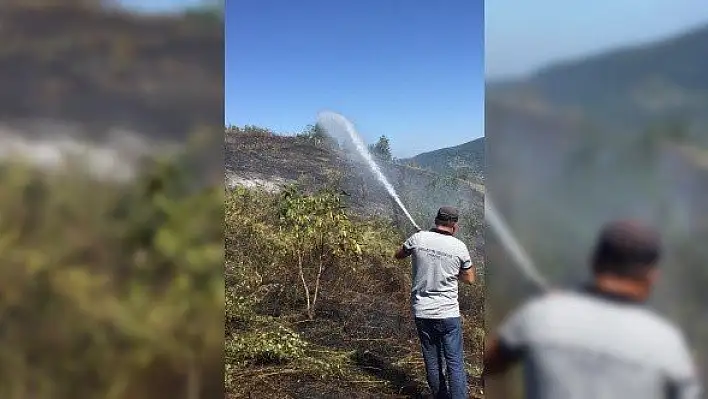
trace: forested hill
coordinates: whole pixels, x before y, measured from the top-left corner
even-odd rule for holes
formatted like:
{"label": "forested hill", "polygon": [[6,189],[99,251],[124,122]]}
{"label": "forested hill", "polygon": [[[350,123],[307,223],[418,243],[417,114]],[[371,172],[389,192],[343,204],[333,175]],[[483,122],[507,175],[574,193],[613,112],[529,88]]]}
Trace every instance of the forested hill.
{"label": "forested hill", "polygon": [[420,154],[408,159],[401,160],[401,162],[427,169],[444,175],[448,175],[479,180],[483,179],[485,164],[485,141],[483,137],[475,140],[452,147],[440,149]]}

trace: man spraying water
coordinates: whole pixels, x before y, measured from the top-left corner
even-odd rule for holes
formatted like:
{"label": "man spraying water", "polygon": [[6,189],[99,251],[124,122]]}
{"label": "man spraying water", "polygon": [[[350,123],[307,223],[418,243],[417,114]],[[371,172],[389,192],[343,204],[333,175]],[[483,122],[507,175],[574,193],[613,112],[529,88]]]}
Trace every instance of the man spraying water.
{"label": "man spraying water", "polygon": [[319,114],[317,123],[331,136],[349,144],[369,168],[378,181],[383,185],[418,232],[407,239],[395,255],[398,260],[412,256],[413,278],[411,293],[412,308],[425,362],[428,382],[435,398],[467,398],[468,385],[464,365],[462,328],[458,300],[458,280],[470,284],[475,281],[475,273],[467,246],[454,236],[459,230],[459,212],[453,207],[440,207],[435,220],[435,228],[428,231],[422,231],[403,204],[392,185],[388,181],[368,151],[366,146],[355,130],[353,124],[340,114],[326,111]]}
{"label": "man spraying water", "polygon": [[658,233],[644,224],[634,221],[616,221],[605,226],[599,235],[591,260],[592,282],[585,288],[576,292],[556,292],[531,301],[509,316],[485,347],[484,373],[487,377],[502,373],[518,362],[522,362],[526,373],[525,388],[526,398],[561,399],[649,399],[656,398],[699,399],[701,395],[697,374],[686,343],[679,329],[641,305],[649,296],[658,276],[657,265],[660,259],[661,247]]}
{"label": "man spraying water", "polygon": [[468,248],[465,244],[454,236],[459,230],[457,209],[450,207],[440,207],[435,220],[435,227],[428,231],[419,231],[407,239],[395,255],[398,260],[411,256],[413,273],[411,295],[412,309],[425,363],[428,383],[435,398],[466,399],[468,386],[464,366],[462,327],[458,299],[458,281],[470,284],[475,281],[475,274]]}

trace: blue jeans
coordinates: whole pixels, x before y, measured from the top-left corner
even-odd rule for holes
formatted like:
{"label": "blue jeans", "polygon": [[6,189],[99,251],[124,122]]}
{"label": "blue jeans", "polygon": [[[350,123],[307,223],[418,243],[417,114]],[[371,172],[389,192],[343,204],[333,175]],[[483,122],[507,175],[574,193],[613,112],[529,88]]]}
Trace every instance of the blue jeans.
{"label": "blue jeans", "polygon": [[[461,318],[434,319],[414,318],[420,340],[422,352],[426,368],[428,383],[435,399],[468,399],[468,390],[466,374],[464,367],[462,326]],[[446,383],[446,376],[449,381]]]}

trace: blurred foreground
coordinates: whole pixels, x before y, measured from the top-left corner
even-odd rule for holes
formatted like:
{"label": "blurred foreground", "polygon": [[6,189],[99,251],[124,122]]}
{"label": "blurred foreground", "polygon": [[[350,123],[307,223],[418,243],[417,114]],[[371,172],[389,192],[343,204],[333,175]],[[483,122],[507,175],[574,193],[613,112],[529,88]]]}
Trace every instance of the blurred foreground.
{"label": "blurred foreground", "polygon": [[6,161],[0,168],[0,277],[0,310],[2,317],[0,332],[0,365],[5,371],[0,379],[0,398],[199,398],[219,395],[221,390],[222,335],[218,328],[223,300],[221,265],[223,254],[222,239],[223,195],[221,186],[195,188],[193,178],[179,158],[151,163],[135,180],[120,184],[98,181],[79,168],[49,174],[18,162]]}
{"label": "blurred foreground", "polygon": [[[222,159],[218,154],[223,116],[223,22],[213,10],[148,16],[121,10],[115,2],[97,0],[35,1],[0,0],[0,24],[4,41],[0,54],[0,300],[0,398],[94,398],[98,399],[185,398],[192,399],[222,396],[223,377],[223,223]],[[193,135],[202,149],[197,153],[183,149]],[[216,146],[206,144],[212,136],[220,137]],[[213,136],[208,126],[217,125]]]}
{"label": "blurred foreground", "polygon": [[[500,201],[499,205],[520,242],[530,253],[544,275],[560,285],[571,286],[584,282],[587,277],[590,250],[602,224],[616,218],[638,218],[658,226],[664,240],[666,255],[660,266],[661,279],[651,302],[684,329],[701,367],[703,380],[708,379],[708,298],[704,287],[708,284],[706,241],[708,237],[708,216],[705,206],[708,195],[708,152],[700,141],[687,137],[678,125],[657,125],[628,139],[596,131],[573,135],[578,129],[532,113],[519,113],[501,119],[501,112],[488,118],[488,140],[492,164],[486,185]],[[527,299],[533,291],[519,271],[510,266],[511,259],[501,251],[495,238],[487,239],[488,284],[487,303],[488,327],[493,328],[512,307]],[[507,392],[488,389],[490,396],[508,398],[519,397]],[[523,139],[519,135],[519,126],[525,126]]]}

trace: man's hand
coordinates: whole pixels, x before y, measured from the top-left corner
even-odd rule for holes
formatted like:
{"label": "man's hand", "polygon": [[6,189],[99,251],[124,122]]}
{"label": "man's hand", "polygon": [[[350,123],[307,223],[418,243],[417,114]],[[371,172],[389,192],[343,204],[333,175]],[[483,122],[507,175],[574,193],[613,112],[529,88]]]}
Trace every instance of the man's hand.
{"label": "man's hand", "polygon": [[402,259],[406,258],[412,254],[412,250],[408,250],[405,246],[401,246],[401,248],[395,253],[394,257],[397,259]]}
{"label": "man's hand", "polygon": [[472,284],[474,283],[476,279],[476,275],[474,267],[470,267],[467,269],[460,270],[458,277],[459,281],[461,281],[467,284]]}

